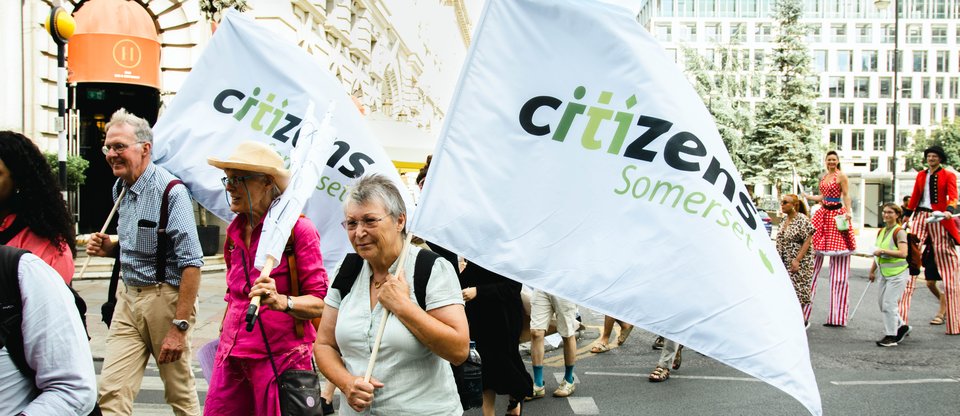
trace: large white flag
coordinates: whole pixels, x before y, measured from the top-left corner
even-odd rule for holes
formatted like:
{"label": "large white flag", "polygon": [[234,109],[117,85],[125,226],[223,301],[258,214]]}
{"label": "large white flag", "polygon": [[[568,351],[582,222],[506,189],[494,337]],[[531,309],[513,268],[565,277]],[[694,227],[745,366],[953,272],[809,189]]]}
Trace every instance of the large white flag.
{"label": "large white flag", "polygon": [[350,185],[363,174],[384,173],[402,187],[400,177],[384,150],[371,134],[340,82],[313,57],[248,17],[230,10],[169,107],[164,112],[154,128],[154,161],[182,179],[200,204],[224,220],[232,219],[221,182],[222,171],[207,164],[207,157],[226,158],[243,140],[257,140],[268,144],[289,161],[289,153],[298,140],[308,104],[311,100],[317,104],[313,116],[321,120],[332,102],[335,108],[331,121],[338,135],[312,197],[307,202],[303,212],[319,228],[324,261],[330,268],[352,249],[340,224],[343,219],[342,202]]}
{"label": "large white flag", "polygon": [[593,0],[488,0],[431,164],[422,201],[412,223],[413,233],[448,248],[486,268],[661,334],[769,383],[796,397],[812,414],[821,414],[820,398],[811,365],[801,310],[787,273],[705,107],[684,76],[627,9]]}

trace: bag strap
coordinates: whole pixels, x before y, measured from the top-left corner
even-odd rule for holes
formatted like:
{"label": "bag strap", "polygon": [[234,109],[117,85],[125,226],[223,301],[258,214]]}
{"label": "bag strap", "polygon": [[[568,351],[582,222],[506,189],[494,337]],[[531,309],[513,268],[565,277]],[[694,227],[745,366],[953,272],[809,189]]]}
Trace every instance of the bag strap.
{"label": "bag strap", "polygon": [[[299,284],[297,263],[295,253],[295,239],[292,231],[285,248],[284,253],[287,259],[289,272],[288,273],[289,278],[290,296],[299,296],[300,289]],[[300,319],[294,318],[295,331],[298,338],[302,338],[304,335],[304,321]]]}
{"label": "bag strap", "polygon": [[17,235],[26,228],[26,222],[22,220],[19,216],[16,216],[10,226],[0,232],[0,244],[5,245]]}
{"label": "bag strap", "polygon": [[172,188],[179,184],[184,184],[180,179],[174,179],[169,182],[166,187],[162,197],[159,220],[157,228],[157,245],[156,260],[155,264],[156,268],[156,282],[161,283],[166,282],[166,273],[165,275],[167,256],[166,256],[169,243],[169,237],[166,231],[169,218],[169,194]]}
{"label": "bag strap", "polygon": [[5,245],[0,245],[0,347],[5,347],[15,365],[25,378],[32,380],[35,376],[35,371],[30,368],[26,360],[23,342],[22,326],[22,304],[18,273],[20,258],[28,251]]}
{"label": "bag strap", "polygon": [[112,268],[108,292],[107,302],[116,304],[117,299],[116,294],[118,287],[121,267],[119,242],[115,251],[114,258],[115,260]]}
{"label": "bag strap", "polygon": [[[273,357],[265,330],[262,323],[262,315],[257,313],[257,323],[260,329],[271,366],[275,375],[275,379],[279,382],[279,376]],[[248,284],[252,289],[252,283],[250,279],[244,252],[241,249],[240,254],[244,269],[244,275]]]}
{"label": "bag strap", "polygon": [[336,289],[340,292],[340,297],[341,301],[349,294],[354,284],[358,277],[363,265],[363,260],[357,253],[347,253],[341,264],[339,271],[332,284],[331,288]]}

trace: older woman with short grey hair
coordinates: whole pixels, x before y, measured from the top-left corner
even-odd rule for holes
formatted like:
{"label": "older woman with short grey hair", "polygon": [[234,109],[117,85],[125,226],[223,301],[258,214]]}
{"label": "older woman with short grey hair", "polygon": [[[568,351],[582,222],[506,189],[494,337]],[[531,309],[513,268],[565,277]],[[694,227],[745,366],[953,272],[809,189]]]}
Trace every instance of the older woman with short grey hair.
{"label": "older woman with short grey hair", "polygon": [[[348,255],[333,272],[335,278],[326,298],[315,349],[319,370],[344,393],[339,413],[348,415],[366,412],[371,415],[446,415],[463,414],[449,363],[460,364],[467,358],[469,347],[468,327],[459,284],[452,265],[447,261],[411,245],[404,247],[407,214],[401,194],[392,181],[381,175],[371,175],[360,179],[350,190],[344,204],[345,219],[343,223],[356,254]],[[422,305],[413,291],[416,258],[425,254],[432,262]],[[390,312],[372,377],[368,383],[363,380],[383,309]],[[397,271],[400,255],[407,255],[402,273]]]}

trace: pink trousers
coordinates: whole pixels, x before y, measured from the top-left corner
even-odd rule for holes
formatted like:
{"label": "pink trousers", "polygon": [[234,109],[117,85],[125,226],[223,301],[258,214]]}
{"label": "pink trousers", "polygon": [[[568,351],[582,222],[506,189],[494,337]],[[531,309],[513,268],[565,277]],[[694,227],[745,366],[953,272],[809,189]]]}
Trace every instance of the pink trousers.
{"label": "pink trousers", "polygon": [[[218,362],[213,372],[204,406],[204,416],[239,416],[243,415],[260,416],[279,416],[280,412],[277,383],[269,358],[253,359],[226,357],[222,362]],[[290,368],[308,370],[312,369],[311,361],[312,345],[301,345],[295,349],[278,354],[275,352],[274,358],[278,374]]]}

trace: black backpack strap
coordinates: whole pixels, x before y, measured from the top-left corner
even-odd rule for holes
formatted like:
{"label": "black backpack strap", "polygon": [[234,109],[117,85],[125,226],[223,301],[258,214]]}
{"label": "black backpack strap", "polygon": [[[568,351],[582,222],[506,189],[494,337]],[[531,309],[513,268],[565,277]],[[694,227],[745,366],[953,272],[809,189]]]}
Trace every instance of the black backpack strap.
{"label": "black backpack strap", "polygon": [[112,268],[108,292],[108,297],[107,301],[115,304],[117,300],[116,296],[116,292],[118,289],[119,277],[120,279],[121,264],[119,256],[120,256],[120,248],[118,242],[115,252],[114,259],[114,263]]}
{"label": "black backpack strap", "polygon": [[184,184],[178,179],[174,179],[169,182],[166,187],[162,197],[159,220],[156,232],[157,232],[156,272],[156,279],[158,283],[166,282],[165,268],[166,270],[167,250],[170,242],[166,230],[169,218],[169,194],[172,188],[179,184]]}
{"label": "black backpack strap", "polygon": [[5,245],[24,229],[26,228],[26,222],[22,220],[18,215],[13,221],[9,227],[0,232],[0,244]]}
{"label": "black backpack strap", "polygon": [[26,378],[33,379],[36,373],[29,366],[26,360],[23,343],[22,326],[22,309],[21,294],[19,284],[18,271],[20,258],[28,251],[0,244],[0,346],[5,347],[15,365]]}
{"label": "black backpack strap", "polygon": [[336,277],[332,284],[331,288],[337,289],[340,293],[341,302],[349,293],[358,277],[362,267],[363,260],[357,253],[348,253],[344,258]]}
{"label": "black backpack strap", "polygon": [[419,305],[422,309],[426,310],[426,290],[431,274],[433,266],[440,256],[432,251],[421,249],[417,255],[414,272],[414,292]]}

